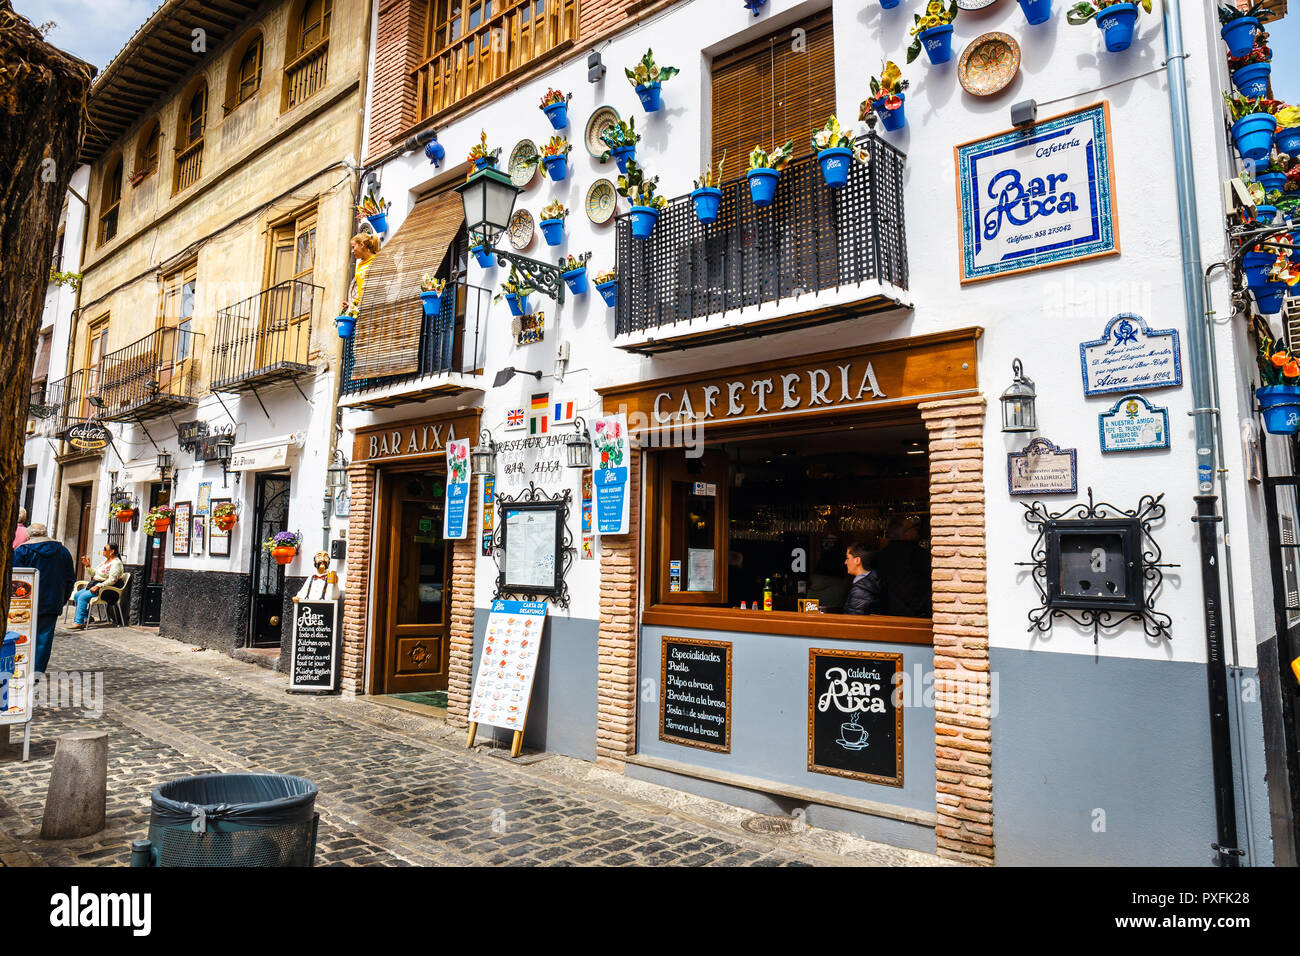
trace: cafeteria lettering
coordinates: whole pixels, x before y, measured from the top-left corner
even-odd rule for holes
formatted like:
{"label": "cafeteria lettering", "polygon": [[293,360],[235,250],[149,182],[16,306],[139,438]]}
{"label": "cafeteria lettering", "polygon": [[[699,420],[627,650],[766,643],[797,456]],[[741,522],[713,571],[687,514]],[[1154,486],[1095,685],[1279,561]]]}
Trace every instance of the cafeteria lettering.
{"label": "cafeteria lettering", "polygon": [[[856,402],[865,399],[883,399],[887,397],[879,384],[872,364],[868,361],[855,390],[851,364],[835,365],[837,374],[822,368],[782,374],[775,378],[754,379],[750,382],[738,381],[726,383],[726,412],[720,417],[727,418],[744,415],[751,410],[756,413],[775,411],[778,399],[780,411],[796,409],[800,407],[831,406],[841,402]],[[675,410],[671,410],[674,398],[673,392],[662,392],[656,395],[653,408],[655,424],[694,420],[708,421],[719,417],[720,399],[723,387],[708,384],[701,389],[702,409],[697,409],[689,388],[683,390]],[[835,379],[840,387],[838,397],[832,398],[830,390]],[[800,390],[800,382],[806,378],[806,393]],[[751,407],[746,393],[755,399]]]}

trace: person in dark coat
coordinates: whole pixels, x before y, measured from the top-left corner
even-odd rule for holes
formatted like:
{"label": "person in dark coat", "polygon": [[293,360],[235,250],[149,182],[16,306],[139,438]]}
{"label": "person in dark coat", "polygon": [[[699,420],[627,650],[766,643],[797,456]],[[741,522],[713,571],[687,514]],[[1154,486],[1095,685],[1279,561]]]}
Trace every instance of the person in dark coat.
{"label": "person in dark coat", "polygon": [[873,566],[878,572],[886,594],[885,608],[880,612],[896,616],[924,618],[932,615],[931,574],[930,553],[919,545],[920,523],[896,516],[887,527],[887,544],[876,554]]}
{"label": "person in dark coat", "polygon": [[62,544],[49,538],[45,524],[36,523],[28,528],[28,540],[13,551],[13,567],[31,567],[39,572],[39,588],[35,636],[34,673],[44,673],[51,653],[55,626],[73,590],[76,580],[75,568],[72,556]]}
{"label": "person in dark coat", "polygon": [[843,614],[865,615],[875,613],[882,613],[885,605],[885,596],[879,576],[871,563],[871,552],[861,542],[855,542],[846,549],[845,568],[853,578],[843,603]]}

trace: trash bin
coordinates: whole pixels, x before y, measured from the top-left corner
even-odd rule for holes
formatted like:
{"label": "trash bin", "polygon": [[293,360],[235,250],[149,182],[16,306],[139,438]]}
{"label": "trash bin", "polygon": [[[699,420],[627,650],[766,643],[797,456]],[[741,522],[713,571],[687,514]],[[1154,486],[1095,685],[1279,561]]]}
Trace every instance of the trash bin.
{"label": "trash bin", "polygon": [[318,788],[313,782],[297,776],[269,774],[214,774],[179,779],[161,785],[153,791],[148,841],[137,841],[133,847],[131,866],[186,867],[305,867],[313,865],[319,815],[313,810]]}

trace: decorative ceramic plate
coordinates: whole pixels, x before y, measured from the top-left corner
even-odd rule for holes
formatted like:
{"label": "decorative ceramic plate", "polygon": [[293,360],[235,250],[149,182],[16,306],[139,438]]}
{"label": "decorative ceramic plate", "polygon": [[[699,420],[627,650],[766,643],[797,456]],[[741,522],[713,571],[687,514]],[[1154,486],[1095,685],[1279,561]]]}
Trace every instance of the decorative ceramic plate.
{"label": "decorative ceramic plate", "polygon": [[617,196],[614,184],[608,179],[601,178],[595,181],[587,193],[585,202],[586,212],[591,222],[595,224],[605,224],[614,216],[616,210]]}
{"label": "decorative ceramic plate", "polygon": [[607,147],[600,137],[603,132],[617,125],[620,120],[620,115],[612,106],[602,106],[595,110],[587,123],[584,137],[586,148],[591,156],[598,158],[607,151]]}
{"label": "decorative ceramic plate", "polygon": [[957,0],[957,4],[959,9],[967,11],[979,10],[988,7],[997,1],[995,0]]}
{"label": "decorative ceramic plate", "polygon": [[516,187],[525,188],[530,185],[537,175],[538,167],[536,162],[537,150],[535,143],[527,138],[516,144],[510,155],[508,165],[509,174],[512,182]]}
{"label": "decorative ceramic plate", "polygon": [[532,245],[534,238],[534,221],[532,216],[526,209],[520,209],[514,213],[507,228],[507,233],[511,246],[517,251],[525,251]]}
{"label": "decorative ceramic plate", "polygon": [[965,48],[959,60],[957,73],[960,84],[969,93],[979,96],[986,96],[999,92],[1012,82],[1019,69],[1021,57],[1019,45],[1013,37],[1003,32],[990,32],[977,37]]}

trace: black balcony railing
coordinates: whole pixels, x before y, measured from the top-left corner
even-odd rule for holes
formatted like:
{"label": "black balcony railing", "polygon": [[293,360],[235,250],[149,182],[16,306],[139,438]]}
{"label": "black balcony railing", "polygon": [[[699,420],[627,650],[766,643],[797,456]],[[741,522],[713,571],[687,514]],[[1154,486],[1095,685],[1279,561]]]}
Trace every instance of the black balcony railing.
{"label": "black balcony railing", "polygon": [[316,301],[323,288],[306,282],[290,280],[278,284],[250,298],[218,311],[212,352],[211,387],[213,391],[242,391],[308,374],[312,371],[309,359],[311,334]]}
{"label": "black balcony railing", "polygon": [[615,333],[623,335],[872,280],[907,289],[908,271],[903,212],[903,154],[872,134],[861,140],[871,161],[853,164],[846,187],[828,189],[815,156],[792,163],[781,174],[774,203],[762,209],[753,205],[746,178],[724,183],[718,220],[710,226],[701,225],[689,196],[678,197],[663,211],[648,241],[632,239],[629,215],[618,217],[616,251],[619,289]]}
{"label": "black balcony railing", "polygon": [[198,396],[203,336],[184,327],[160,329],[122,349],[105,355],[96,376],[98,380],[97,394],[86,382],[88,392],[93,393],[102,418],[111,421],[155,418],[195,404]]}
{"label": "black balcony railing", "polygon": [[364,312],[359,316],[353,338],[345,340],[341,391],[345,397],[383,390],[384,396],[369,404],[397,404],[401,402],[418,400],[427,394],[460,391],[462,386],[445,378],[454,374],[472,374],[480,371],[481,329],[485,329],[492,296],[491,290],[465,283],[449,284],[441,299],[441,312],[435,317],[424,316],[422,321],[417,372],[353,380],[354,348],[357,338],[365,334],[366,317]]}
{"label": "black balcony railing", "polygon": [[29,416],[41,424],[40,428],[50,434],[61,432],[74,422],[98,416],[98,408],[88,400],[86,384],[94,381],[94,371],[79,370],[61,379],[51,382],[33,390],[29,406]]}

